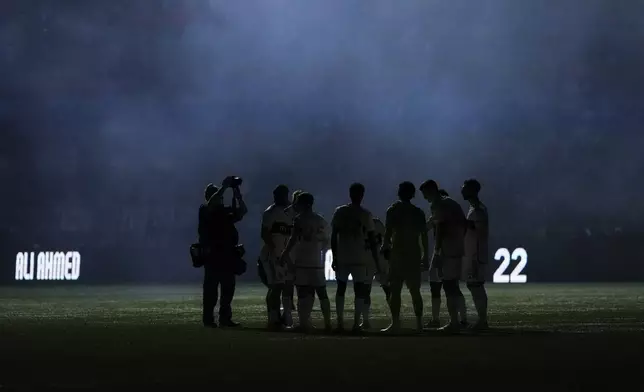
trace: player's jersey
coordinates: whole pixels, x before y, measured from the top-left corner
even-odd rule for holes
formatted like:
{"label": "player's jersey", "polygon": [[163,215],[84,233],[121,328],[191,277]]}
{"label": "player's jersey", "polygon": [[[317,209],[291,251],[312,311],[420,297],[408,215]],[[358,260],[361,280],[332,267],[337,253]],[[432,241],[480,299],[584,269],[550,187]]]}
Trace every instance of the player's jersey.
{"label": "player's jersey", "polygon": [[387,211],[386,226],[392,230],[391,253],[400,255],[400,259],[409,260],[409,262],[418,263],[421,259],[422,253],[422,249],[419,242],[421,235],[425,235],[427,230],[425,214],[421,209],[413,204],[397,201],[389,207]]}
{"label": "player's jersey", "polygon": [[[283,252],[290,237],[293,226],[293,210],[284,209],[283,207],[273,204],[265,210],[262,216],[262,228],[269,230],[275,246],[273,257],[278,257]],[[262,260],[266,260],[270,255],[269,247],[264,243],[260,256]]]}
{"label": "player's jersey", "polygon": [[370,262],[373,258],[369,241],[368,233],[374,231],[374,224],[372,215],[369,211],[362,207],[348,204],[341,206],[336,209],[332,219],[332,226],[338,234],[338,246],[339,258],[341,265],[364,265]]}
{"label": "player's jersey", "polygon": [[325,219],[319,214],[312,212],[305,212],[296,217],[293,224],[293,235],[297,238],[297,243],[291,253],[291,258],[294,262],[296,268],[324,268],[324,262],[322,256],[322,252],[327,248],[329,237],[329,226]]}
{"label": "player's jersey", "polygon": [[487,208],[483,203],[479,202],[470,206],[467,216],[467,228],[465,236],[465,259],[468,261],[478,261],[478,263],[485,264],[488,262],[488,238],[489,234],[488,213]]}
{"label": "player's jersey", "polygon": [[441,199],[431,204],[431,217],[430,221],[434,226],[434,236],[436,236],[436,227],[442,224],[445,230],[442,246],[442,255],[446,257],[462,257],[464,254],[464,238],[466,226],[466,219],[461,207],[456,201],[449,197],[442,197]]}

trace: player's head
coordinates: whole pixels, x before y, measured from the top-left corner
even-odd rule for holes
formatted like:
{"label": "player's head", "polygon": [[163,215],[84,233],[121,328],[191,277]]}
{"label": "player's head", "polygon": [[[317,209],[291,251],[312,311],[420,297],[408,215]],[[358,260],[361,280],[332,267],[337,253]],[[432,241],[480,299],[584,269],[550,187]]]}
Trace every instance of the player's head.
{"label": "player's head", "polygon": [[287,186],[283,184],[279,184],[273,191],[273,199],[275,204],[279,206],[287,206],[289,203],[289,190]]}
{"label": "player's head", "polygon": [[431,203],[439,198],[440,196],[439,188],[437,182],[433,180],[427,180],[420,185],[420,189],[422,193],[424,198]]}
{"label": "player's head", "polygon": [[349,191],[350,198],[352,203],[356,204],[360,204],[363,200],[365,192],[365,186],[359,183],[354,183],[350,186]]}
{"label": "player's head", "polygon": [[[205,200],[208,201],[218,192],[219,188],[210,182],[206,187],[204,193]],[[213,199],[211,203],[213,202],[218,205],[223,203],[223,199],[221,198],[215,198],[217,199]]]}
{"label": "player's head", "polygon": [[471,179],[465,180],[461,189],[461,194],[465,200],[470,200],[478,198],[478,195],[481,189],[480,183],[476,179],[472,178]]}
{"label": "player's head", "polygon": [[449,196],[448,192],[444,189],[439,189],[439,191],[438,191],[440,196],[443,197],[449,197]]}
{"label": "player's head", "polygon": [[297,211],[297,207],[296,204],[298,198],[304,191],[300,189],[296,190],[295,190],[292,195],[292,199],[291,203],[294,209]]}
{"label": "player's head", "polygon": [[410,181],[406,181],[399,184],[398,192],[398,196],[401,201],[403,201],[407,202],[412,200],[415,196],[416,189],[413,183],[409,182]]}
{"label": "player's head", "polygon": [[296,201],[295,206],[298,212],[303,212],[312,210],[313,205],[314,203],[314,199],[313,195],[307,192],[303,192],[297,197]]}

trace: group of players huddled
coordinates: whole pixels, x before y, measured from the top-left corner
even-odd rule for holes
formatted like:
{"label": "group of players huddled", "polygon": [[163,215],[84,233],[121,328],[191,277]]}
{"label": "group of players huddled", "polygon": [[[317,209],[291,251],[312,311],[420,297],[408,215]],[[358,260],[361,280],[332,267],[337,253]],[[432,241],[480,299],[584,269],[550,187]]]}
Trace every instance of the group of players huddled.
{"label": "group of players huddled", "polygon": [[[464,181],[461,191],[463,197],[469,204],[469,210],[466,217],[458,202],[454,200],[431,179],[422,183],[419,189],[430,204],[431,216],[427,221],[424,211],[412,203],[417,189],[412,182],[404,182],[399,185],[398,194],[399,199],[388,208],[384,224],[361,205],[365,194],[365,186],[356,182],[349,189],[350,203],[336,208],[330,226],[325,219],[314,211],[314,196],[308,192],[294,191],[291,203],[288,186],[280,185],[273,190],[274,202],[263,212],[261,237],[264,243],[258,263],[259,273],[268,290],[266,301],[269,328],[276,330],[293,328],[293,291],[297,289],[298,328],[305,332],[312,330],[311,316],[314,300],[317,294],[327,331],[332,331],[331,306],[326,287],[324,252],[330,247],[333,255],[332,267],[336,274],[337,288],[335,299],[338,332],[344,330],[344,305],[348,279],[351,274],[354,284],[355,302],[353,332],[370,330],[371,290],[374,279],[380,283],[390,308],[391,325],[382,332],[397,332],[400,328],[401,293],[405,283],[411,295],[418,331],[433,327],[446,332],[456,332],[468,327],[477,330],[487,329],[487,296],[484,285],[488,251],[488,220],[487,207],[479,200],[480,184],[475,178]],[[428,324],[423,323],[423,299],[421,293],[422,271],[429,271],[432,303],[432,317]],[[467,320],[466,303],[459,284],[461,280],[467,282],[478,316],[476,323],[470,325]],[[450,322],[441,328],[439,319],[442,289],[445,293]],[[433,231],[434,239],[433,254],[430,261],[428,233]]]}

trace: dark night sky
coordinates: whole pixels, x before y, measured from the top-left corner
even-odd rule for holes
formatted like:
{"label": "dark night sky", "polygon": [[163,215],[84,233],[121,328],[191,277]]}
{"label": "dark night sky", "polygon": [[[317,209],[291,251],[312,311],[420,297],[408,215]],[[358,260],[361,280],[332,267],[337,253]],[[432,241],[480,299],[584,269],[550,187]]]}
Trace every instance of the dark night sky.
{"label": "dark night sky", "polygon": [[367,184],[366,206],[382,217],[400,181],[433,178],[455,196],[463,179],[476,176],[484,185],[482,196],[491,212],[494,248],[524,246],[529,249],[531,279],[558,280],[644,279],[642,182],[644,137],[644,31],[642,2],[606,0],[518,1],[372,0],[276,1],[10,0],[0,4],[0,171],[3,187],[0,215],[0,282],[12,281],[16,251],[81,249],[83,256],[83,277],[88,281],[171,281],[197,278],[198,272],[190,269],[186,248],[195,238],[196,212],[205,185],[232,173],[242,176],[250,212],[239,228],[253,260],[259,246],[259,214],[271,201],[271,189],[279,182],[314,192],[320,212],[329,218],[335,206],[346,201],[348,184],[357,180]]}

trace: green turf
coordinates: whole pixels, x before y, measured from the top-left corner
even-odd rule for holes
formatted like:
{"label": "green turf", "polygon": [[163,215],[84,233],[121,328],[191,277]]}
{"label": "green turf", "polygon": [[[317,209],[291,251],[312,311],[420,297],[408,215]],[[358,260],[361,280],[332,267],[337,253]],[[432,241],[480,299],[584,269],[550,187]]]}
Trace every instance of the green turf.
{"label": "green turf", "polygon": [[[101,388],[106,390],[121,387],[198,387],[215,384],[214,378],[220,379],[219,384],[265,387],[287,381],[295,388],[322,389],[337,385],[373,387],[397,383],[401,386],[431,384],[429,378],[438,377],[433,383],[446,384],[449,374],[457,374],[459,386],[473,385],[495,387],[521,384],[523,389],[557,385],[554,390],[568,390],[606,382],[644,386],[640,374],[644,369],[644,285],[493,285],[489,288],[491,331],[483,335],[444,336],[434,333],[416,337],[409,328],[401,337],[388,337],[377,334],[362,337],[265,332],[264,288],[260,286],[239,286],[234,305],[235,318],[246,326],[241,330],[206,330],[200,326],[200,286],[135,287],[131,286],[36,288],[0,288],[0,391],[39,386]],[[374,325],[385,327],[388,321],[384,298],[378,288],[374,288]],[[403,299],[407,327],[413,326],[410,298],[406,295]],[[345,319],[348,325],[352,318],[352,302],[347,300]],[[320,326],[321,316],[319,310],[313,313],[315,321]],[[429,310],[429,292],[425,289],[426,309]],[[329,286],[332,302],[334,288]]]}

